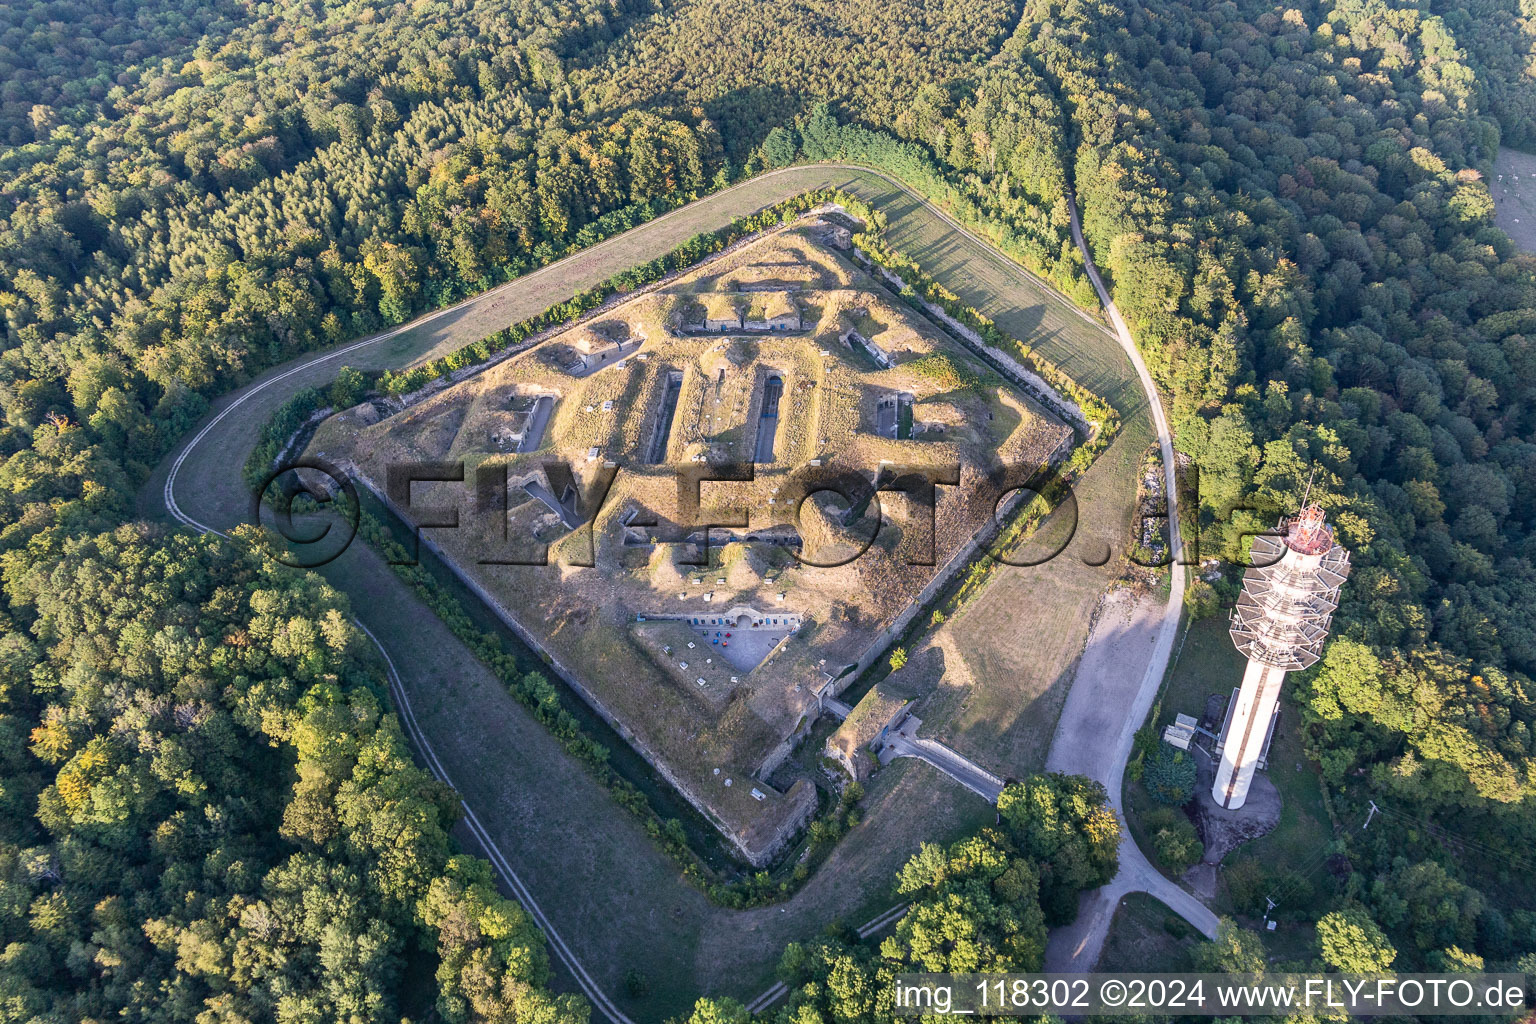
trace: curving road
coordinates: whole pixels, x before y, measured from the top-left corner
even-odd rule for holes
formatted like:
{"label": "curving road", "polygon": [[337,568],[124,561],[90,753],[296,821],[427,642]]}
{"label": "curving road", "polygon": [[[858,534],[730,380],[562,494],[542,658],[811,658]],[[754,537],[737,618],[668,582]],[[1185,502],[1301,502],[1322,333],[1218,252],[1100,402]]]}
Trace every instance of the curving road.
{"label": "curving road", "polygon": [[[161,466],[157,502],[141,496],[141,510],[148,513],[152,503],[182,524],[200,531],[222,532],[243,521],[249,504],[238,472],[254,439],[253,428],[299,389],[328,382],[343,359],[364,370],[403,366],[485,334],[518,318],[508,310],[546,287],[566,296],[609,275],[593,268],[602,258],[639,263],[641,251],[679,242],[702,228],[689,225],[688,214],[703,204],[749,204],[746,213],[813,186],[838,184],[837,175],[850,173],[880,179],[949,226],[962,239],[996,257],[995,251],[943,211],[886,174],[853,164],[779,169],[692,203],[505,284],[402,325],[325,352],[298,358],[215,403],[214,415]],[[466,801],[464,821],[514,895],[538,921],[558,959],[593,1005],[616,1024],[633,1024],[605,993],[553,925]],[[1089,258],[1078,226],[1074,199],[1071,225],[1120,346],[1131,360],[1153,412],[1169,481],[1173,550],[1179,550],[1170,435],[1152,379]],[[1135,706],[1129,709],[1118,761],[1122,772],[1135,729],[1146,714],[1167,661],[1183,592],[1183,577],[1176,572],[1162,631]],[[374,635],[358,623],[381,652],[406,732],[434,774],[452,784],[433,746],[418,723],[392,658]],[[1043,284],[1042,291],[1054,305],[1049,316],[1092,318]],[[1140,856],[1131,842],[1122,853],[1122,878],[1128,878],[1126,866]],[[1007,260],[1007,272],[1041,284],[1024,269]],[[1120,773],[1107,783],[1118,807]],[[1129,880],[1131,887],[1154,886],[1155,881]]]}
{"label": "curving road", "polygon": [[[1216,936],[1217,916],[1197,898],[1167,878],[1147,860],[1126,828],[1122,803],[1122,781],[1136,733],[1148,716],[1167,668],[1179,624],[1186,582],[1184,570],[1176,562],[1170,569],[1170,593],[1156,624],[1151,651],[1141,676],[1105,670],[1085,679],[1081,668],[1066,701],[1047,762],[1048,770],[1086,774],[1104,784],[1122,825],[1119,872],[1109,884],[1082,896],[1077,920],[1051,934],[1046,957],[1046,971],[1093,971],[1121,897],[1130,892],[1149,892],[1210,938]],[[1084,258],[1086,270],[1123,350],[1135,369],[1149,403],[1163,461],[1171,553],[1182,558],[1173,440],[1157,388],[1091,257],[1080,227],[1075,195],[1070,203],[1071,233]],[[1085,651],[1082,667],[1095,664],[1091,652]]]}
{"label": "curving road", "polygon": [[[461,800],[463,821],[519,904],[523,906],[534,918],[558,958],[594,1007],[614,1024],[634,1024],[597,985],[552,924],[468,803]],[[229,415],[262,391],[280,383],[307,368],[389,339],[417,324],[413,323],[354,343],[271,376],[259,386],[241,393],[208,422],[173,459],[162,488],[166,511],[179,522],[200,532],[226,533],[189,515],[176,500],[175,483],[187,458]],[[402,726],[435,778],[459,792],[418,723],[394,662],[385,647],[360,619],[353,618],[354,624],[372,642],[383,662]],[[444,310],[423,319],[428,321],[449,311]]]}
{"label": "curving road", "polygon": [[[235,416],[238,411],[260,404],[254,415],[271,411],[299,390],[317,384],[316,371],[323,369],[325,377],[335,374],[328,364],[342,365],[339,360],[376,354],[388,342],[445,320],[463,320],[467,313],[495,306],[507,293],[524,290],[544,278],[566,285],[573,265],[590,264],[595,254],[622,246],[635,232],[611,237],[509,282],[400,325],[331,350],[301,358],[263,376],[226,399],[211,418],[168,460],[159,494],[165,511],[180,524],[201,532],[225,533],[210,520],[216,519],[227,529],[239,524],[246,502],[231,504],[229,499],[243,488],[238,467],[243,465],[248,443],[254,440]],[[560,963],[597,1010],[615,1024],[635,1024],[600,987],[557,930],[467,801],[461,801],[465,826],[479,844],[514,898],[535,918]],[[385,666],[404,730],[434,776],[459,791],[418,722],[393,660],[380,640],[357,618],[354,622],[375,646]],[[189,460],[206,447],[235,452],[234,458],[212,460],[222,480],[212,487],[206,477],[179,496],[177,487]],[[664,222],[685,219],[694,203],[653,219],[639,229],[651,231]],[[787,167],[733,187],[732,192],[801,170]],[[753,1002],[768,1006],[785,991],[776,985]],[[384,362],[402,366],[426,356],[411,350],[400,361],[385,355]],[[766,205],[807,188],[796,184],[761,205]],[[480,338],[495,328],[481,327],[473,335]],[[246,436],[220,437],[221,427],[226,433]]]}
{"label": "curving road", "polygon": [[[554,927],[469,805],[461,801],[465,825],[485,851],[494,868],[514,894],[514,898],[532,915],[559,959],[595,1008],[614,1024],[634,1024],[600,988]],[[402,723],[424,757],[434,777],[452,787],[453,781],[427,742],[416,720],[413,708],[392,659],[374,634],[359,620],[353,619],[356,625],[376,647],[387,668],[391,692],[394,696]]]}

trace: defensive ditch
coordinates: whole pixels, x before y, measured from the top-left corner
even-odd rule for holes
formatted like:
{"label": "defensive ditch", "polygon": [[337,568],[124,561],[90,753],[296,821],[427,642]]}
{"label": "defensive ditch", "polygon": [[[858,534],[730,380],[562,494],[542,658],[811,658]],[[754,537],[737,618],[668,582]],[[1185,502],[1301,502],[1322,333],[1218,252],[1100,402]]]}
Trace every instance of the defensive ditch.
{"label": "defensive ditch", "polygon": [[678,371],[669,372],[661,409],[647,454],[647,463],[654,465],[659,464],[665,461],[672,424],[679,398],[684,374]]}
{"label": "defensive ditch", "polygon": [[778,409],[783,390],[783,379],[776,375],[768,378],[765,384],[754,457],[756,463],[770,463],[774,461],[774,446],[778,423]]}
{"label": "defensive ditch", "polygon": [[[428,545],[421,544],[418,554],[419,567],[432,577],[432,585],[446,590],[458,603],[478,630],[492,633],[499,639],[502,649],[517,659],[521,671],[540,671],[561,694],[561,707],[578,720],[583,732],[609,750],[609,764],[617,774],[643,793],[660,819],[677,819],[683,826],[689,846],[702,862],[725,879],[741,876],[749,869],[729,850],[722,834],[665,779],[604,719],[555,673],[547,670],[538,655],[487,606]],[[358,488],[361,506],[387,527],[396,541],[410,546],[415,532],[382,502],[364,488]]]}

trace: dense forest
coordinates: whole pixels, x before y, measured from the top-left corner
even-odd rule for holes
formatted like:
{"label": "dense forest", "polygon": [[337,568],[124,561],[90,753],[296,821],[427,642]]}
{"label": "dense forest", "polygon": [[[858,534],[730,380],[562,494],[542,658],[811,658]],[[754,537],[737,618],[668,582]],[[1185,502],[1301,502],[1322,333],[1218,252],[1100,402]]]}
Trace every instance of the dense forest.
{"label": "dense forest", "polygon": [[[903,973],[1032,972],[1042,970],[1047,928],[1074,920],[1080,894],[1115,877],[1120,827],[1101,787],[1080,777],[1037,776],[1009,786],[998,800],[1000,824],[944,848],[928,843],[899,872],[894,890],[911,908],[877,947],[857,942],[857,935],[834,933],[786,948],[778,971],[791,989],[786,1001],[772,1011],[783,1024],[814,1024],[821,1021],[873,1021],[894,1019],[894,978]],[[702,999],[692,1018],[697,1023],[712,1016],[737,1017],[736,1008],[722,1001]]]}
{"label": "dense forest", "polygon": [[[1493,223],[1485,179],[1499,144],[1536,145],[1532,36],[1516,0],[1463,3],[1051,0],[755,5],[694,0],[277,3],[37,0],[0,9],[0,572],[1,988],[5,1019],[398,1019],[412,973],[437,971],[436,1009],[445,1019],[581,1018],[584,1007],[546,996],[543,944],[518,909],[497,899],[483,863],[450,855],[451,799],[407,758],[377,675],[347,624],[344,600],[313,579],[267,572],[256,539],[198,539],[132,526],[135,487],[216,396],[283,358],[384,326],[497,283],[755,171],[801,159],[852,159],[896,172],[1083,303],[1093,301],[1067,228],[1074,196],[1094,255],[1166,392],[1182,449],[1199,463],[1204,552],[1232,560],[1313,482],[1357,565],[1324,664],[1297,679],[1309,747],[1341,817],[1377,799],[1396,824],[1336,842],[1318,937],[1323,963],[1507,965],[1536,953],[1528,880],[1536,826],[1536,267]],[[1007,823],[954,849],[926,852],[897,884],[913,897],[968,906],[982,929],[975,962],[1027,963],[1052,908],[1051,855]],[[924,956],[905,931],[876,951],[835,938],[791,950],[782,969],[803,991],[783,1013],[797,1021],[877,1019],[883,1010],[824,993]],[[1254,937],[1230,933],[1212,955],[1252,957]]]}
{"label": "dense forest", "polygon": [[[1074,163],[1087,232],[1114,278],[1116,298],[1170,389],[1180,446],[1200,461],[1208,543],[1235,555],[1243,532],[1271,527],[1275,511],[1295,507],[1311,476],[1354,553],[1356,568],[1326,664],[1302,682],[1312,744],[1326,779],[1353,801],[1365,795],[1347,782],[1364,773],[1378,794],[1422,814],[1454,814],[1458,831],[1510,858],[1477,862],[1508,883],[1536,836],[1536,709],[1529,674],[1536,665],[1532,612],[1536,447],[1532,446],[1530,310],[1536,306],[1536,265],[1494,227],[1483,175],[1498,145],[1500,121],[1479,109],[1477,34],[1460,44],[1445,20],[1425,12],[1352,1],[1307,12],[1221,6],[1195,14],[1178,5],[1050,9],[1057,32],[1034,43],[1041,67],[1076,103],[1080,144]],[[1397,847],[1350,884],[1368,888],[1374,872],[1397,870],[1390,857],[1457,858],[1428,836]],[[1135,104],[1099,86],[1106,66],[1125,71]]]}
{"label": "dense forest", "polygon": [[70,539],[51,563],[6,560],[6,592],[13,615],[25,615],[32,628],[4,637],[0,752],[7,776],[0,842],[0,1003],[6,1020],[397,1020],[407,971],[437,972],[437,1009],[446,1020],[527,1018],[585,1022],[585,1003],[547,994],[548,958],[533,918],[497,892],[487,862],[451,855],[447,830],[457,816],[457,798],[413,763],[343,598],[311,575],[282,571],[253,534],[233,540],[152,533],[128,524],[112,532]]}
{"label": "dense forest", "polygon": [[719,141],[705,117],[638,110],[588,118],[562,78],[569,54],[603,43],[628,12],[614,5],[376,6],[116,4],[113,9],[63,2],[8,6],[0,15],[0,134],[6,183],[0,201],[0,307],[3,311],[0,543],[4,588],[0,714],[6,814],[0,827],[0,1016],[7,1020],[383,1021],[425,1016],[451,1021],[586,1020],[583,1001],[548,995],[549,957],[529,916],[499,895],[486,862],[453,854],[448,832],[458,802],[411,761],[381,682],[338,596],[312,577],[273,570],[255,537],[197,539],[129,525],[137,482],[217,394],[281,358],[390,323],[510,276],[682,201],[718,170]]}
{"label": "dense forest", "polygon": [[[1295,10],[1226,3],[1195,11],[1178,4],[1047,4],[1027,15],[1030,59],[1069,101],[1078,146],[1072,160],[1087,233],[1140,342],[1170,391],[1179,446],[1200,461],[1206,544],[1225,556],[1239,555],[1243,532],[1272,527],[1276,512],[1296,507],[1312,475],[1357,565],[1323,667],[1299,680],[1309,744],[1342,814],[1373,796],[1404,814],[1395,827],[1350,843],[1332,879],[1341,903],[1365,907],[1398,943],[1398,965],[1504,961],[1536,950],[1536,919],[1525,893],[1536,839],[1536,624],[1529,599],[1536,584],[1533,321],[1536,265],[1493,226],[1485,177],[1502,133],[1528,140],[1529,79],[1507,76],[1507,31],[1485,35],[1468,15],[1353,0]],[[1472,11],[1507,29],[1511,10],[1483,3]]]}

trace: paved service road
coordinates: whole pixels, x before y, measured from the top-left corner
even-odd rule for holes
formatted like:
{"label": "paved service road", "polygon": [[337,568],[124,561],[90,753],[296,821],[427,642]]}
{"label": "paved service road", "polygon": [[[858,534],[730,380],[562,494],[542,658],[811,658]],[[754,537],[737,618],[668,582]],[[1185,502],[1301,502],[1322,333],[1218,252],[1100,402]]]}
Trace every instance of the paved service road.
{"label": "paved service road", "polygon": [[[1105,601],[1112,609],[1096,623],[1062,712],[1047,760],[1047,770],[1084,774],[1104,784],[1121,823],[1120,869],[1107,886],[1082,895],[1077,921],[1051,933],[1046,958],[1047,971],[1091,971],[1096,964],[1116,908],[1125,893],[1140,891],[1153,895],[1210,938],[1215,938],[1217,919],[1207,906],[1163,875],[1142,854],[1125,826],[1121,792],[1123,775],[1133,747],[1135,733],[1145,721],[1164,677],[1178,628],[1185,587],[1184,568],[1173,565],[1167,604],[1156,610],[1147,602],[1134,602],[1123,625],[1116,619],[1125,600],[1115,595]],[[1172,437],[1155,384],[1123,320],[1105,288],[1083,238],[1074,196],[1070,208],[1072,234],[1084,257],[1085,266],[1120,343],[1135,368],[1151,408],[1164,467],[1171,550],[1177,559],[1182,553]]]}

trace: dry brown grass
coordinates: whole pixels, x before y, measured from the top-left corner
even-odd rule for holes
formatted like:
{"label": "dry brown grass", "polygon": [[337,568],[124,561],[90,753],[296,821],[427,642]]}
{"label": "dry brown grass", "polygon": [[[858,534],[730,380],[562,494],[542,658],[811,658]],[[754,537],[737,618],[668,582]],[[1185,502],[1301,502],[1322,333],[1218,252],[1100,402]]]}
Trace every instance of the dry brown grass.
{"label": "dry brown grass", "polygon": [[[638,968],[652,981],[652,996],[623,1006],[636,1020],[658,1020],[686,1013],[701,990],[751,999],[773,980],[773,963],[785,943],[817,934],[832,918],[859,923],[892,905],[891,877],[923,840],[946,841],[993,819],[986,803],[921,762],[900,761],[874,777],[863,807],[865,822],[843,839],[800,892],[784,905],[743,912],[721,910],[685,881],[639,826],[498,683],[490,673],[367,547],[356,545],[326,572],[356,599],[356,610],[390,649],[415,698],[422,723],[468,805],[473,806],[560,931],[606,992],[619,993],[626,970]],[[260,428],[295,389],[328,386],[342,363],[370,371],[429,362],[668,250],[700,230],[710,230],[802,189],[833,185],[852,189],[889,215],[892,245],[919,260],[938,280],[1116,404],[1128,421],[1145,414],[1134,377],[1113,338],[987,246],[961,235],[884,179],[843,168],[811,166],[761,176],[589,249],[554,268],[526,276],[369,347],[305,365],[285,364],[264,375],[286,374],[282,385],[249,396],[183,465],[176,492],[183,509],[224,529],[248,516],[249,497],[239,471]],[[145,516],[163,517],[164,466],[143,486],[140,507]],[[372,572],[345,572],[359,559],[371,559]]]}
{"label": "dry brown grass", "polygon": [[1125,557],[1134,508],[1140,456],[1151,433],[1144,416],[1130,420],[1112,446],[1101,454],[1077,486],[1077,520],[1060,511],[1027,542],[1014,560],[1049,559],[1034,567],[998,566],[982,591],[940,628],[952,661],[964,664],[965,672],[956,672],[924,710],[924,734],[941,738],[995,772],[1012,777],[1041,770],[1100,596],[1126,569]]}

